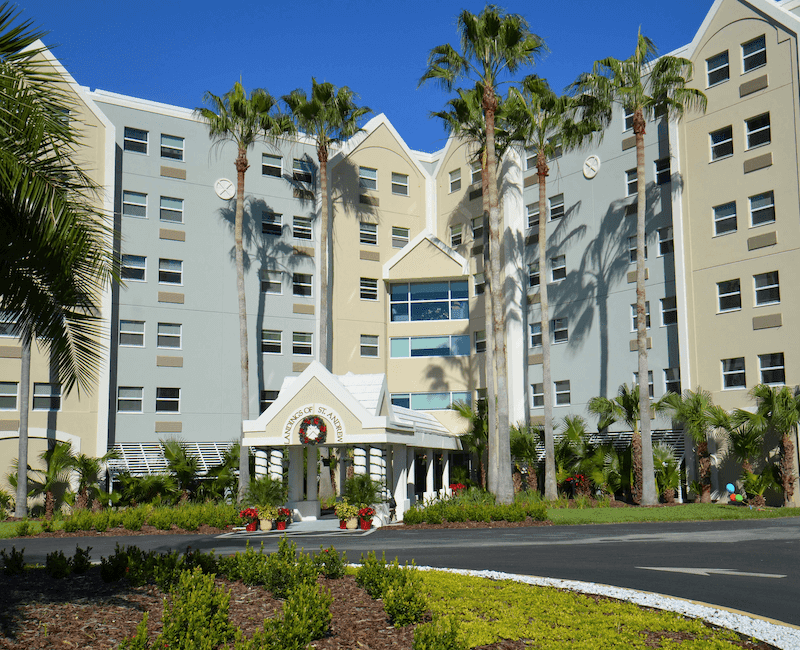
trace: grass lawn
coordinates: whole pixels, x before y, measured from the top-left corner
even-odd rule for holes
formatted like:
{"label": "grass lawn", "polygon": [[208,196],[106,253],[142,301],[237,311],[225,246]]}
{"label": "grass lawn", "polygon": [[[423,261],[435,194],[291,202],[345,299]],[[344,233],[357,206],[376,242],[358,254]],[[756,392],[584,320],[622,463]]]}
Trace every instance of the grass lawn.
{"label": "grass lawn", "polygon": [[548,508],[548,519],[557,525],[567,525],[613,523],[660,522],[761,519],[800,516],[800,508],[770,508],[762,510],[751,509],[746,506],[738,506],[723,504],[702,504],[698,503],[667,507],[605,508]]}

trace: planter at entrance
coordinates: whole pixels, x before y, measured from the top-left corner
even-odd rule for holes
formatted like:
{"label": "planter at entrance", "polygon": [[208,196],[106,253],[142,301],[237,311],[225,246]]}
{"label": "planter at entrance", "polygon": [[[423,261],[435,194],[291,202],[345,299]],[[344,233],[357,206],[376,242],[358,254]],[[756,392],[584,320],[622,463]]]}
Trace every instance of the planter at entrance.
{"label": "planter at entrance", "polygon": [[358,519],[355,517],[351,517],[346,520],[346,528],[349,530],[354,530],[358,528]]}
{"label": "planter at entrance", "polygon": [[272,520],[266,519],[261,519],[260,522],[260,527],[262,531],[268,531],[272,529],[273,525],[273,524]]}
{"label": "planter at entrance", "polygon": [[360,519],[360,528],[363,530],[368,530],[371,528],[372,524],[372,519]]}
{"label": "planter at entrance", "polygon": [[286,528],[287,522],[283,521],[278,521],[280,522],[276,522],[276,529],[279,530],[285,530]]}
{"label": "planter at entrance", "polygon": [[339,522],[339,528],[342,529],[346,529],[347,527],[347,520],[345,519],[341,519]]}

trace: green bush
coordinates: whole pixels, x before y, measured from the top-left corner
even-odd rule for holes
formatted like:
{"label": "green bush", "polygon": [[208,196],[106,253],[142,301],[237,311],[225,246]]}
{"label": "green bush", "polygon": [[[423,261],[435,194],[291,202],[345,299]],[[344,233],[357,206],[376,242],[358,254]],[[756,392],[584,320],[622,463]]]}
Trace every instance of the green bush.
{"label": "green bush", "polygon": [[101,511],[94,514],[93,519],[93,526],[97,532],[103,532],[107,530],[109,526],[110,517],[108,511]]}
{"label": "green bush", "polygon": [[346,553],[339,554],[333,546],[326,549],[321,546],[319,553],[314,555],[314,562],[318,572],[327,578],[334,579],[339,579],[345,576],[347,562]]}
{"label": "green bush", "polygon": [[4,574],[7,576],[22,575],[25,569],[24,554],[24,548],[18,552],[13,545],[11,550],[8,554],[5,550],[0,550],[0,557],[3,561]]}
{"label": "green bush", "polygon": [[18,537],[22,537],[29,536],[34,534],[34,526],[29,520],[25,519],[17,523],[15,529],[15,535]]}
{"label": "green bush", "polygon": [[365,559],[362,553],[361,560],[361,566],[357,571],[355,580],[358,585],[368,593],[371,597],[376,599],[381,597],[383,593],[383,588],[387,575],[387,570],[385,557],[385,553],[382,554],[382,558],[378,560],[374,551],[370,551]]}
{"label": "green bush", "polygon": [[90,511],[81,509],[75,512],[64,520],[64,530],[67,532],[76,532],[84,530],[91,530],[94,524],[94,517]]}
{"label": "green bush", "polygon": [[128,565],[128,558],[127,553],[117,542],[114,555],[105,557],[101,557],[101,577],[104,582],[116,582],[122,580],[126,573]]}
{"label": "green bush", "polygon": [[412,506],[403,515],[403,522],[410,525],[418,524],[424,522],[424,517],[422,509]]}
{"label": "green bush", "polygon": [[216,556],[213,550],[208,553],[204,553],[201,551],[192,551],[189,545],[183,558],[185,568],[190,570],[199,567],[206,574],[217,574],[219,571],[219,560]]}
{"label": "green bush", "polygon": [[152,526],[160,530],[169,530],[171,529],[175,519],[174,508],[158,507],[152,510],[148,518],[148,523]]}
{"label": "green bush", "polygon": [[238,552],[231,556],[220,559],[220,572],[225,574],[231,580],[239,580],[247,585],[251,585],[263,584],[263,574],[266,557],[263,553],[263,541],[258,554],[247,542],[244,553]]}
{"label": "green bush", "polygon": [[65,578],[70,575],[72,571],[72,567],[70,559],[65,556],[62,550],[47,553],[45,565],[45,568],[52,578],[57,579]]}
{"label": "green bush", "polygon": [[349,503],[356,505],[369,505],[383,501],[382,496],[382,492],[384,485],[381,481],[373,480],[369,474],[356,474],[345,482],[343,496],[347,499]]}
{"label": "green bush", "polygon": [[246,506],[282,506],[285,502],[287,498],[288,490],[281,480],[274,479],[268,475],[263,476],[251,479],[246,491],[241,505]]}
{"label": "green bush", "polygon": [[175,551],[174,552],[161,554],[154,558],[153,569],[153,579],[155,583],[162,591],[167,592],[171,591],[177,584],[185,568],[185,563],[183,558]]}
{"label": "green bush", "polygon": [[385,610],[393,624],[397,627],[418,623],[428,609],[428,603],[422,592],[420,583],[415,578],[417,570],[405,568],[403,572],[403,579],[390,584],[385,590],[383,597]]}
{"label": "green bush", "polygon": [[148,612],[144,612],[143,619],[137,626],[135,635],[130,639],[124,639],[119,648],[119,650],[148,650],[149,647],[147,641],[147,624],[149,615]]}
{"label": "green bush", "polygon": [[122,524],[126,530],[136,531],[140,530],[145,521],[146,512],[145,512],[144,508],[129,508],[124,511],[122,519]]}
{"label": "green bush", "polygon": [[90,552],[93,547],[88,547],[85,549],[81,549],[78,545],[76,547],[75,553],[71,561],[72,570],[75,574],[82,575],[87,572],[91,565]]}
{"label": "green bush", "polygon": [[314,582],[307,582],[295,586],[288,595],[283,610],[283,616],[278,632],[278,636],[282,650],[302,650],[313,640],[322,638],[328,630],[332,617],[330,610],[332,599],[330,592],[320,587]]}
{"label": "green bush", "polygon": [[430,622],[419,626],[415,629],[412,650],[467,650],[468,646],[461,637],[456,619],[450,617],[446,618],[436,618]]}
{"label": "green bush", "polygon": [[279,542],[278,551],[267,556],[263,571],[263,581],[265,588],[269,590],[275,598],[286,598],[292,590],[301,585],[309,583],[316,584],[316,579],[319,574],[316,564],[308,554],[296,552],[296,544],[283,537]]}

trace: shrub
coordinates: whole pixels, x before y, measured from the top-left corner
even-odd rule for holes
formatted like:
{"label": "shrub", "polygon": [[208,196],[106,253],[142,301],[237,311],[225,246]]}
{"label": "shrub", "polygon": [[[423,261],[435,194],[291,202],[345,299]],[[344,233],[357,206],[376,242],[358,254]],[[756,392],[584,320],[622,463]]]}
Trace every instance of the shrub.
{"label": "shrub", "polygon": [[148,650],[149,647],[147,641],[147,624],[149,615],[148,612],[144,612],[143,619],[137,626],[135,635],[130,639],[124,639],[119,648],[119,650]]}
{"label": "shrub", "polygon": [[45,565],[46,570],[52,578],[59,579],[64,578],[71,574],[72,571],[71,560],[64,555],[63,551],[59,550],[47,554]]}
{"label": "shrub", "polygon": [[173,508],[159,507],[152,510],[148,518],[148,523],[156,528],[160,530],[171,530],[175,517]]}
{"label": "shrub", "polygon": [[403,572],[403,579],[395,582],[386,589],[383,596],[385,610],[395,627],[401,627],[419,622],[424,614],[428,609],[428,602],[422,593],[420,583],[416,578],[416,570],[405,568]]}
{"label": "shrub", "polygon": [[15,536],[20,537],[30,536],[34,534],[34,526],[29,520],[25,519],[17,523],[15,529]]}
{"label": "shrub", "polygon": [[91,530],[94,523],[94,518],[91,512],[87,510],[79,510],[75,512],[64,521],[64,530],[67,532],[77,532],[83,530]]}
{"label": "shrub", "polygon": [[3,561],[4,574],[8,576],[21,575],[23,574],[25,569],[24,556],[24,547],[21,551],[17,551],[14,545],[9,553],[4,550],[0,550],[0,557]]}
{"label": "shrub", "polygon": [[220,561],[220,571],[226,575],[230,580],[240,580],[247,585],[252,585],[263,584],[263,573],[266,557],[263,553],[263,541],[258,553],[252,548],[248,542],[244,553],[236,553],[232,556],[224,558]]}
{"label": "shrub", "polygon": [[104,582],[115,582],[120,580],[125,576],[128,565],[128,559],[127,552],[119,546],[117,542],[114,554],[110,556],[101,558],[101,577]]}
{"label": "shrub", "polygon": [[437,618],[428,623],[419,626],[415,629],[412,650],[467,650],[468,646],[461,637],[457,621],[451,617],[446,618]]}
{"label": "shrub", "polygon": [[286,500],[288,492],[282,481],[266,475],[261,477],[251,479],[246,491],[241,505],[248,506],[256,506],[260,505],[265,506],[281,506]]}
{"label": "shrub", "polygon": [[55,523],[51,520],[45,519],[40,522],[40,526],[41,532],[52,532],[55,528]]}
{"label": "shrub", "polygon": [[368,593],[373,598],[380,598],[383,593],[383,584],[387,575],[385,553],[382,554],[381,560],[378,560],[374,551],[370,551],[365,559],[362,553],[361,558],[361,565],[356,574],[356,583]]}
{"label": "shrub", "polygon": [[108,511],[101,511],[93,514],[92,515],[94,529],[98,532],[103,532],[107,530],[109,526],[110,517]]}
{"label": "shrub", "polygon": [[88,547],[85,549],[81,549],[78,545],[76,547],[75,553],[71,561],[72,570],[75,574],[82,575],[87,572],[91,565],[90,554],[92,547]]}
{"label": "shrub", "polygon": [[412,505],[403,515],[403,519],[404,523],[411,525],[423,523],[424,519],[423,510]]}
{"label": "shrub", "polygon": [[163,592],[170,592],[177,584],[185,568],[185,562],[177,552],[173,551],[174,552],[161,554],[155,558],[153,566],[153,580]]}
{"label": "shrub", "polygon": [[293,589],[303,584],[310,583],[316,584],[316,579],[319,573],[316,564],[308,554],[296,552],[296,544],[284,537],[280,540],[278,551],[267,556],[263,570],[263,581],[265,588],[269,590],[275,598],[286,598]]}
{"label": "shrub", "polygon": [[526,515],[535,521],[547,521],[547,505],[542,502],[533,502],[525,505]]}
{"label": "shrub", "polygon": [[327,578],[334,579],[340,579],[345,575],[347,562],[346,553],[339,554],[333,546],[326,549],[321,546],[319,553],[314,555],[314,562],[318,572]]}
{"label": "shrub", "polygon": [[208,553],[204,553],[201,551],[192,551],[189,545],[183,558],[185,569],[193,569],[198,566],[205,574],[217,574],[219,571],[219,561],[213,550]]}
{"label": "shrub", "polygon": [[123,512],[122,525],[128,530],[136,531],[140,530],[145,521],[145,512],[143,508],[129,508]]}
{"label": "shrub", "polygon": [[278,630],[278,637],[283,650],[302,650],[312,641],[323,637],[329,628],[332,617],[330,610],[332,599],[330,592],[321,588],[314,582],[308,582],[295,586],[289,594],[284,605],[282,621]]}
{"label": "shrub", "polygon": [[369,474],[357,474],[346,481],[343,494],[349,503],[356,505],[369,505],[383,501],[382,496],[382,491],[384,486],[382,482],[372,479]]}

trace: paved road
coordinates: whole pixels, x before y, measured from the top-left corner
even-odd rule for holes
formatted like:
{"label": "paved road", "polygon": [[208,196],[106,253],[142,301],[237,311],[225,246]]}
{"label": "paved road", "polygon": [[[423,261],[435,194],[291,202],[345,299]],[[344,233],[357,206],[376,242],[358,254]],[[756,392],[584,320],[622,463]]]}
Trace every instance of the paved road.
{"label": "paved road", "polygon": [[[381,529],[368,533],[305,534],[293,536],[298,545],[310,550],[331,544],[347,552],[349,561],[357,561],[361,553],[385,551],[387,558],[398,557],[402,563],[413,559],[420,565],[472,569],[488,569],[523,574],[588,581],[661,593],[733,608],[800,626],[800,517],[770,520],[681,523],[662,523],[461,530],[421,530]],[[110,538],[0,540],[0,548],[25,547],[26,561],[43,563],[46,553],[58,549],[72,554],[76,545],[92,547],[93,558],[113,553],[116,542],[161,551],[191,547],[228,554],[242,549],[248,539],[257,545],[264,539],[266,551],[277,548],[276,534],[235,535],[231,536],[150,536]],[[727,569],[728,573],[697,573],[655,569]]]}

